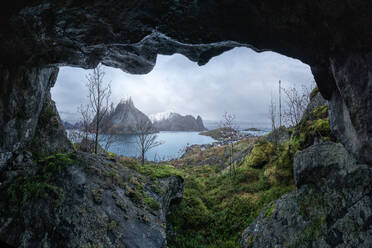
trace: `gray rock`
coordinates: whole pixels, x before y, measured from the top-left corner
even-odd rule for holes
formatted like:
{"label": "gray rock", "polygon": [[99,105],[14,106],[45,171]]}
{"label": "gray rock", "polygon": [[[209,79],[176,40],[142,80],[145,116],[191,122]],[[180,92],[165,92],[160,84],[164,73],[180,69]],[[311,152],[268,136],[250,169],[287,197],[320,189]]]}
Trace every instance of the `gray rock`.
{"label": "gray rock", "polygon": [[44,156],[57,153],[57,152],[64,153],[72,152],[74,149],[71,142],[68,139],[66,133],[54,102],[51,98],[50,92],[47,92],[45,97],[44,104],[41,111],[34,137],[33,138],[31,146],[32,151],[35,155]]}
{"label": "gray rock", "polygon": [[[330,143],[327,142],[312,146],[305,150],[296,152],[294,159],[294,177],[296,186],[300,187],[305,184],[312,184],[321,187],[325,185],[336,184],[332,179],[343,178],[350,172],[355,161],[347,152],[341,144]],[[327,179],[324,181],[321,179]]]}
{"label": "gray rock", "polygon": [[[135,171],[103,156],[78,153],[74,164],[66,167],[59,173],[55,174],[48,183],[55,187],[53,191],[47,191],[48,195],[25,202],[21,202],[17,205],[10,207],[4,193],[13,182],[12,180],[5,181],[8,187],[2,186],[0,190],[3,197],[0,201],[1,209],[7,208],[9,212],[0,212],[0,239],[16,247],[117,247],[136,248],[140,247],[157,248],[166,247],[166,215],[172,205],[180,201],[183,196],[183,178],[176,176],[159,179],[151,179],[139,174]],[[153,199],[155,205],[148,204],[141,197],[146,197]],[[9,179],[14,171],[8,170],[5,174]],[[27,176],[30,171],[24,171],[22,176]]]}
{"label": "gray rock", "polygon": [[131,134],[136,133],[136,128],[137,122],[151,122],[149,118],[142,112],[135,107],[133,102],[131,98],[127,100],[123,100],[116,106],[115,110],[106,117],[104,119],[102,122],[104,123],[103,132],[113,134]]}
{"label": "gray rock", "polygon": [[321,92],[317,92],[310,100],[309,104],[308,105],[305,110],[301,119],[302,119],[308,115],[315,109],[318,107],[325,105],[328,105],[328,101],[324,99],[320,93]]}
{"label": "gray rock", "polygon": [[285,142],[285,141],[289,141],[290,137],[290,134],[289,129],[284,126],[280,126],[282,127],[277,128],[270,133],[266,136],[265,135],[264,139],[270,142],[277,143],[281,144]]}
{"label": "gray rock", "polygon": [[280,198],[262,210],[259,216],[243,233],[241,243],[244,248],[251,247],[343,247],[372,247],[372,170],[369,166],[356,163],[341,144],[328,142],[311,146],[295,155],[294,167],[297,190]]}
{"label": "gray rock", "polygon": [[58,72],[58,68],[28,68],[24,67],[18,68],[0,66],[0,125],[2,129],[0,136],[0,166],[5,165],[8,160],[13,157],[12,153],[23,148],[31,143],[37,126],[39,115],[43,106],[44,100],[49,93],[49,89],[54,85]]}

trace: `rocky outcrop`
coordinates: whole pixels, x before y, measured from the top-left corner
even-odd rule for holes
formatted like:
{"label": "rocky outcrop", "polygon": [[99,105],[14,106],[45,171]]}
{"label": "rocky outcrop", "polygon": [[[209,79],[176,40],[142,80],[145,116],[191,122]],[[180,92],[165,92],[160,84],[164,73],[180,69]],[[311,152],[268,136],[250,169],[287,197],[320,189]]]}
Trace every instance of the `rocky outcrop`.
{"label": "rocky outcrop", "polygon": [[39,115],[43,106],[45,99],[49,92],[50,88],[54,85],[58,72],[58,68],[26,68],[28,67],[11,68],[0,65],[0,124],[1,128],[0,137],[0,167],[5,166],[6,162],[12,157],[14,152],[21,150],[26,146],[30,145],[33,138],[38,121]]}
{"label": "rocky outcrop", "polygon": [[328,142],[315,145],[296,153],[294,163],[294,174],[297,190],[268,205],[260,214],[258,218],[243,232],[241,243],[244,248],[251,247],[364,247],[372,247],[372,169],[367,165],[357,163],[341,144]]}
{"label": "rocky outcrop", "polygon": [[166,117],[168,118],[159,119],[155,119],[153,120],[153,124],[156,129],[160,131],[202,131],[206,130],[203,123],[202,119],[198,114],[197,118],[192,117],[194,116],[188,115],[182,116],[182,115],[175,113],[171,113]]}
{"label": "rocky outcrop", "polygon": [[36,130],[32,142],[31,146],[31,150],[36,157],[44,156],[57,153],[65,153],[72,152],[74,149],[71,142],[67,138],[66,132],[63,126],[55,105],[55,103],[51,98],[50,92],[47,93],[39,118]]}
{"label": "rocky outcrop", "polygon": [[[120,247],[135,248],[139,247],[158,248],[166,247],[166,221],[165,217],[171,205],[177,203],[183,196],[183,178],[173,175],[162,177],[146,176],[137,172],[131,167],[129,162],[119,162],[117,158],[81,153],[67,155],[59,154],[46,158],[35,163],[30,160],[20,159],[19,163],[7,169],[1,176],[0,192],[2,196],[0,200],[0,239],[16,247]],[[22,166],[23,160],[27,163],[27,166]]]}
{"label": "rocky outcrop", "polygon": [[310,101],[303,114],[302,118],[303,118],[308,115],[314,110],[319,107],[326,105],[328,105],[328,101],[323,98],[319,91],[316,91],[313,96],[310,96]]}
{"label": "rocky outcrop", "polygon": [[122,100],[116,107],[114,111],[104,118],[103,123],[104,123],[103,132],[111,134],[131,134],[136,133],[136,127],[137,123],[146,122],[151,122],[149,118],[142,112],[135,107],[131,98],[127,100]]}
{"label": "rocky outcrop", "polygon": [[275,129],[266,136],[265,135],[264,140],[266,140],[272,143],[277,143],[281,144],[285,142],[285,141],[289,141],[291,133],[290,134],[290,129],[285,127],[286,126],[282,126]]}

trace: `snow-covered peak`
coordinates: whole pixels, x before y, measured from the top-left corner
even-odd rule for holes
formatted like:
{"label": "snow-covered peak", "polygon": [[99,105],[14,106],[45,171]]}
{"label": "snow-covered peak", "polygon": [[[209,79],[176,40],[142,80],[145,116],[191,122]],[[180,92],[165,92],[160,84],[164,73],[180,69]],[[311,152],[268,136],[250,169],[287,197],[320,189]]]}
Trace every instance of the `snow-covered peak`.
{"label": "snow-covered peak", "polygon": [[149,115],[149,117],[152,122],[164,120],[168,119],[175,113],[173,112],[162,112],[158,113]]}

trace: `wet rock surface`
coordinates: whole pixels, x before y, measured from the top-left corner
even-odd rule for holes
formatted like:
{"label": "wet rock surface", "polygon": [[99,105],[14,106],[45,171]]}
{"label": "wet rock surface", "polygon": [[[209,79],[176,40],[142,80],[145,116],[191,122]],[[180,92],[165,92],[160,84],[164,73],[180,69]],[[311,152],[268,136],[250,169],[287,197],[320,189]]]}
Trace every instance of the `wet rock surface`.
{"label": "wet rock surface", "polygon": [[259,216],[243,233],[241,243],[243,247],[372,247],[372,227],[371,223],[372,213],[372,169],[366,165],[357,163],[341,144],[328,142],[315,145],[295,154],[294,173],[297,190],[283,197],[269,205],[261,212]]}
{"label": "wet rock surface", "polygon": [[[0,202],[1,207],[0,216],[0,239],[16,247],[151,247],[166,247],[166,221],[165,217],[170,207],[183,197],[183,179],[178,176],[173,176],[161,178],[153,178],[147,177],[120,163],[114,158],[109,158],[105,156],[79,153],[70,155],[57,155],[58,161],[53,157],[49,158],[39,165],[29,161],[29,167],[18,163],[0,175],[3,183],[0,187],[2,198]],[[45,166],[55,166],[61,159],[69,165],[65,165],[48,179],[38,176],[48,170]],[[38,189],[31,188],[37,182]],[[19,195],[21,191],[26,194]]]}

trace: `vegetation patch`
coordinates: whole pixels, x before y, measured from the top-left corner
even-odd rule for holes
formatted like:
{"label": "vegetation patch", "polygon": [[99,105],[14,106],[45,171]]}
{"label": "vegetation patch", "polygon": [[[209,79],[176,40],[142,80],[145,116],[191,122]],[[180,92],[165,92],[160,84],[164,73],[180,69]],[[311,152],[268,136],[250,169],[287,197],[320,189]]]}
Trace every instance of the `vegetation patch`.
{"label": "vegetation patch", "polygon": [[63,200],[64,195],[63,189],[52,184],[52,178],[54,178],[61,173],[62,169],[67,166],[74,164],[74,154],[57,154],[50,156],[46,157],[39,160],[37,162],[40,168],[34,175],[25,176],[19,176],[6,188],[4,196],[8,199],[9,207],[10,209],[13,206],[18,206],[27,202],[34,201],[43,198],[54,199],[56,204],[59,205]]}
{"label": "vegetation patch", "polygon": [[153,164],[139,165],[141,164],[129,165],[129,166],[137,171],[137,172],[147,176],[151,178],[152,179],[157,179],[169,177],[174,176],[183,176],[181,172],[182,171],[177,170],[174,166],[165,164],[159,164],[151,163]]}
{"label": "vegetation patch", "polygon": [[273,145],[269,142],[262,141],[254,145],[252,150],[247,159],[246,162],[247,165],[256,168],[261,168],[269,161],[271,157],[274,152]]}
{"label": "vegetation patch", "polygon": [[291,239],[286,245],[289,248],[307,247],[311,247],[311,242],[319,238],[324,235],[327,229],[326,218],[326,216],[319,216],[311,221],[303,230],[299,232],[293,237]]}
{"label": "vegetation patch", "polygon": [[[264,172],[268,166],[273,166],[270,164],[264,164],[262,168],[255,168],[247,165],[247,161],[237,162],[237,168],[233,175],[222,169],[220,165],[189,166],[179,167],[185,176],[184,197],[180,204],[168,217],[168,221],[173,227],[176,235],[168,237],[168,241],[169,247],[206,247],[210,248],[215,247],[239,247],[239,241],[241,237],[241,232],[258,216],[260,212],[266,205],[294,189],[294,185],[292,180],[286,181],[278,181],[277,184],[271,184]],[[279,157],[275,154],[273,146],[269,153],[264,155],[269,157],[268,161],[275,161]],[[268,217],[275,211],[273,204],[268,211]]]}
{"label": "vegetation patch", "polygon": [[151,197],[145,197],[144,200],[145,203],[152,209],[156,211],[160,209],[160,205],[157,200]]}
{"label": "vegetation patch", "polygon": [[264,214],[266,218],[271,218],[275,210],[275,204],[273,201],[266,209],[265,214]]}
{"label": "vegetation patch", "polygon": [[311,92],[309,96],[310,100],[311,100],[316,96],[319,91],[318,87],[317,86],[315,87],[314,88]]}
{"label": "vegetation patch", "polygon": [[[173,228],[175,235],[168,237],[169,247],[227,248],[240,247],[241,232],[253,221],[266,206],[264,214],[265,218],[271,218],[275,212],[275,205],[274,201],[283,195],[295,189],[293,174],[293,159],[296,152],[313,144],[315,138],[326,141],[334,139],[330,132],[328,116],[328,106],[324,105],[313,110],[309,115],[302,119],[298,125],[289,131],[290,139],[281,143],[276,143],[264,138],[247,142],[238,142],[233,146],[240,151],[249,151],[243,160],[234,160],[236,169],[231,174],[225,163],[212,165],[207,157],[220,156],[219,151],[224,151],[224,147],[210,148],[204,151],[196,151],[187,155],[180,160],[186,163],[177,165],[184,175],[185,180],[184,197],[180,204],[168,217],[168,221]],[[309,210],[309,205],[323,209],[324,202],[320,199],[308,199],[300,204],[303,214],[308,215],[309,225],[287,244],[291,247],[300,247],[301,242],[308,245],[310,241],[322,234],[326,225],[325,220],[326,212],[322,211]],[[251,236],[247,242],[249,245],[253,245],[255,237]],[[197,165],[191,163],[196,161]]]}

